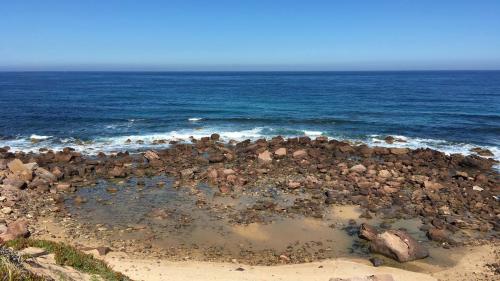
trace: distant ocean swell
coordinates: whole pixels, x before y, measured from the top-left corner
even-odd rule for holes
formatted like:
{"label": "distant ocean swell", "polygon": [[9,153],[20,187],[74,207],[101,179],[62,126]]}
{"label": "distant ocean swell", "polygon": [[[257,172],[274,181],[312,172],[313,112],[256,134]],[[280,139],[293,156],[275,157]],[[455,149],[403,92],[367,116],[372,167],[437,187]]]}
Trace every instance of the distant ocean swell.
{"label": "distant ocean swell", "polygon": [[[285,129],[278,129],[270,127],[256,127],[251,129],[239,130],[224,130],[213,128],[206,128],[184,129],[161,133],[99,137],[87,140],[82,140],[70,137],[65,138],[33,134],[29,136],[0,140],[0,147],[9,146],[12,151],[36,152],[41,148],[60,150],[65,147],[72,147],[83,153],[92,155],[101,151],[106,152],[128,151],[133,152],[154,148],[158,149],[168,147],[170,141],[182,141],[189,142],[192,137],[198,139],[214,133],[220,134],[223,141],[227,142],[231,140],[241,141],[247,139],[270,138],[279,135],[286,137],[308,136],[312,138],[320,136],[326,136],[333,139],[362,143],[372,146],[403,147],[412,148],[432,148],[449,154],[460,153],[465,155],[474,154],[471,149],[478,147],[488,149],[495,155],[491,158],[500,161],[500,149],[495,146],[482,146],[466,143],[460,143],[443,140],[393,135],[395,139],[400,140],[390,144],[384,141],[385,135],[371,135],[355,137],[336,136],[317,130]],[[202,118],[193,118],[192,122],[200,122]]]}

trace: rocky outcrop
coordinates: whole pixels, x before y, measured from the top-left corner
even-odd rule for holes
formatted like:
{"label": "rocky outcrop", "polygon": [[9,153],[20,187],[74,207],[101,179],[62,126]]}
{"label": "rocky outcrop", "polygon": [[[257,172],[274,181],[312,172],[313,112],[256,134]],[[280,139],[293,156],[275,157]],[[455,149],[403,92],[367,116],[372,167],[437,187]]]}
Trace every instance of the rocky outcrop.
{"label": "rocky outcrop", "polygon": [[388,230],[375,236],[375,238],[368,236],[372,239],[370,245],[370,250],[375,253],[379,253],[396,260],[400,262],[406,262],[427,257],[429,254],[428,250],[421,245],[407,233],[401,230]]}

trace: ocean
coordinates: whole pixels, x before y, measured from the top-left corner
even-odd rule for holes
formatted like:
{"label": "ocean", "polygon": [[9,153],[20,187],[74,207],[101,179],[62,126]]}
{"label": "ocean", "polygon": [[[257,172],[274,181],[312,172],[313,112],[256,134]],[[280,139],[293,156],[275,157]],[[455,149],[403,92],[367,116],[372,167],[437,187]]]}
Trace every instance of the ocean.
{"label": "ocean", "polygon": [[[101,151],[135,151],[152,147],[163,147],[169,144],[152,145],[153,140],[188,140],[189,136],[200,137],[216,132],[226,141],[262,138],[276,136],[309,136],[313,138],[322,135],[341,140],[357,141],[373,145],[434,148],[449,153],[469,154],[472,147],[482,147],[491,150],[500,160],[500,71],[407,71],[403,72],[0,72],[0,146],[10,146],[12,150],[35,151],[42,147],[58,149],[68,146],[89,154]],[[405,141],[390,145],[382,141],[389,134]],[[127,145],[127,138],[133,142]]]}

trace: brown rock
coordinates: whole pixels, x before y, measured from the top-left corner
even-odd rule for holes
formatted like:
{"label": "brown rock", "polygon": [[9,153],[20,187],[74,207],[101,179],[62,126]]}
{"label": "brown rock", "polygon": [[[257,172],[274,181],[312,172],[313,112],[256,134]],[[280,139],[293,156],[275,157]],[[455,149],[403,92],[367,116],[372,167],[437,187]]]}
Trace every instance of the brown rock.
{"label": "brown rock", "polygon": [[494,155],[490,150],[478,147],[477,147],[470,150],[472,152],[474,152],[481,156],[489,157],[494,156]]}
{"label": "brown rock", "polygon": [[13,176],[10,178],[16,178],[25,181],[31,181],[33,177],[33,171],[34,170],[30,169],[35,167],[35,165],[31,165],[25,164],[20,160],[19,159],[15,159],[10,162],[7,165]]}
{"label": "brown rock", "polygon": [[379,176],[383,178],[388,178],[392,177],[392,175],[390,171],[386,170],[380,170],[378,173]]}
{"label": "brown rock", "polygon": [[221,153],[211,153],[210,155],[209,153],[208,159],[210,163],[219,163],[224,161],[225,160],[225,156]]}
{"label": "brown rock", "polygon": [[263,151],[265,152],[259,153],[258,158],[259,161],[262,162],[271,162],[272,160],[271,153],[267,150]]}
{"label": "brown rock", "polygon": [[278,149],[274,152],[275,155],[279,157],[283,157],[286,156],[287,152],[286,148],[282,147]]}
{"label": "brown rock", "polygon": [[144,157],[149,161],[160,160],[160,158],[158,154],[157,153],[157,152],[150,150],[149,150],[144,153]]}
{"label": "brown rock", "polygon": [[298,150],[294,152],[292,156],[293,156],[293,158],[297,159],[301,159],[307,157],[307,152],[304,150]]}
{"label": "brown rock", "polygon": [[365,223],[362,223],[359,230],[359,237],[366,240],[371,241],[377,238],[378,232],[374,227]]}
{"label": "brown rock", "polygon": [[389,144],[392,144],[394,142],[395,138],[391,136],[388,136],[384,138],[385,142]]}
{"label": "brown rock", "polygon": [[430,228],[427,233],[427,237],[431,240],[439,242],[449,242],[450,240],[450,234],[447,230],[443,229],[435,228]]}
{"label": "brown rock", "polygon": [[26,187],[26,182],[23,180],[15,178],[7,178],[3,180],[3,184],[5,185],[9,185],[18,189],[22,189]]}
{"label": "brown rock", "polygon": [[377,235],[375,239],[371,241],[370,248],[371,252],[379,253],[396,260],[400,262],[405,262],[424,258],[429,255],[428,250],[421,245],[408,234],[404,231],[400,230],[389,230]]}
{"label": "brown rock", "polygon": [[435,190],[439,190],[443,188],[444,187],[443,185],[439,183],[426,180],[425,182],[424,180],[424,186],[426,189]]}
{"label": "brown rock", "polygon": [[215,133],[211,135],[210,138],[212,141],[218,141],[220,139],[220,135],[216,133]]}
{"label": "brown rock", "polygon": [[391,154],[398,155],[404,155],[408,153],[409,151],[409,149],[405,148],[391,148],[389,149]]}
{"label": "brown rock", "polygon": [[56,190],[60,192],[69,192],[71,189],[71,183],[58,183],[56,187]]}
{"label": "brown rock", "polygon": [[97,251],[100,256],[104,256],[112,250],[108,247],[102,246],[96,248]]}
{"label": "brown rock", "polygon": [[287,185],[289,189],[296,189],[300,187],[301,185],[301,183],[299,182],[293,181],[289,181]]}
{"label": "brown rock", "polygon": [[21,219],[11,223],[7,226],[7,229],[4,233],[0,234],[0,243],[5,242],[19,238],[24,238],[28,237],[30,233],[28,228],[28,224],[27,221]]}
{"label": "brown rock", "polygon": [[362,173],[366,171],[367,169],[364,165],[360,164],[356,165],[355,165],[350,168],[350,172],[351,171],[359,173]]}
{"label": "brown rock", "polygon": [[120,178],[126,177],[127,174],[123,167],[115,166],[110,172],[109,170],[109,174],[111,177]]}
{"label": "brown rock", "polygon": [[46,181],[50,183],[53,182],[57,181],[57,177],[53,174],[44,168],[38,167],[35,171],[35,175]]}
{"label": "brown rock", "polygon": [[184,169],[180,171],[180,174],[183,179],[185,179],[192,178],[194,174],[194,170],[191,168],[187,168],[189,169]]}

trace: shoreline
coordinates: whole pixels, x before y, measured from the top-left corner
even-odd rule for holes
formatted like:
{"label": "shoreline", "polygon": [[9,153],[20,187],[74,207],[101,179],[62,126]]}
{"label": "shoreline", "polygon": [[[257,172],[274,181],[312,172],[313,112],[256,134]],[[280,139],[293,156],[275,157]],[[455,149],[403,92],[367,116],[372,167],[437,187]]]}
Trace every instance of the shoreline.
{"label": "shoreline", "polygon": [[[314,140],[306,137],[287,139],[276,137],[264,140],[223,143],[217,133],[190,143],[174,143],[167,149],[130,154],[122,152],[109,155],[103,153],[90,157],[68,148],[58,152],[30,153],[0,151],[0,168],[2,217],[7,225],[21,219],[29,223],[33,238],[46,237],[78,243],[93,240],[115,252],[134,253],[156,260],[182,260],[188,256],[196,261],[237,262],[249,265],[280,265],[328,261],[343,256],[366,260],[374,255],[369,250],[370,242],[357,238],[362,224],[373,224],[380,233],[403,228],[423,246],[431,250],[431,261],[451,269],[439,255],[432,257],[436,249],[454,252],[465,247],[480,247],[486,245],[498,250],[498,218],[500,211],[498,204],[498,172],[492,168],[496,161],[476,156],[449,155],[430,149],[416,149],[376,147],[357,145],[319,137]],[[409,262],[409,270],[419,272],[418,263]],[[382,261],[390,267],[395,266],[385,256]],[[52,220],[59,230],[46,228]]]}

